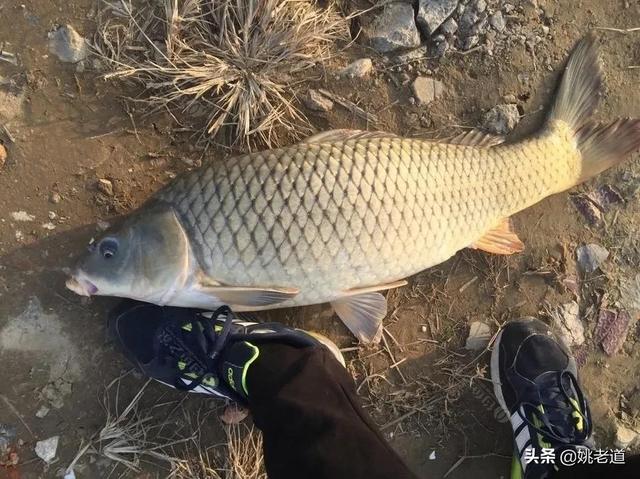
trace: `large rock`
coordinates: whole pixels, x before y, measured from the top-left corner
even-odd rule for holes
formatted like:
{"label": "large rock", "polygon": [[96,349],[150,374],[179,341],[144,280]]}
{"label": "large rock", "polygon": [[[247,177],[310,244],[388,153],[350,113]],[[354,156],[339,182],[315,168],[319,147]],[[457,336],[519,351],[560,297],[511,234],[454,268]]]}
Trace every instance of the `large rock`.
{"label": "large rock", "polygon": [[382,53],[386,53],[405,48],[414,48],[420,46],[420,37],[415,23],[414,12],[412,5],[405,3],[392,3],[385,6],[383,10],[370,22],[363,26],[363,32],[365,37],[369,42],[373,48]]}
{"label": "large rock", "polygon": [[86,59],[88,52],[86,40],[70,25],[64,25],[48,33],[49,45],[49,51],[58,57],[61,61],[69,63],[77,63]]}
{"label": "large rock", "polygon": [[458,0],[419,0],[418,5],[418,10],[416,18],[417,25],[425,35],[430,36],[454,13],[458,4]]}

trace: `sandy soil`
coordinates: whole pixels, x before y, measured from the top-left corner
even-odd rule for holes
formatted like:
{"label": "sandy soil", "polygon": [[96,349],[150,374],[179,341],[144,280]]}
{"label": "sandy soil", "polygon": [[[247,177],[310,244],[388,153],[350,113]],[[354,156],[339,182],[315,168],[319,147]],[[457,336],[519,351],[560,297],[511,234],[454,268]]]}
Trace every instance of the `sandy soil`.
{"label": "sandy soil", "polygon": [[[118,90],[91,71],[78,72],[47,54],[46,33],[56,24],[70,23],[89,38],[94,30],[92,2],[85,0],[64,1],[4,0],[0,7],[0,46],[19,55],[19,66],[0,63],[0,79],[9,79],[12,85],[0,87],[0,119],[16,140],[12,143],[3,138],[10,156],[0,175],[0,423],[16,426],[21,442],[19,476],[0,467],[0,477],[54,477],[71,462],[80,445],[104,423],[105,412],[100,402],[105,386],[129,368],[105,335],[105,312],[116,302],[107,298],[83,300],[64,288],[64,272],[91,237],[98,234],[102,223],[133,208],[177,174],[198,164],[202,157],[187,138],[173,132],[168,117],[144,117],[121,102]],[[633,425],[640,413],[640,351],[635,320],[623,349],[614,357],[606,356],[592,338],[595,306],[616,303],[618,281],[635,273],[640,265],[640,247],[637,234],[640,201],[634,196],[606,216],[606,227],[588,227],[565,193],[552,197],[515,217],[518,232],[528,248],[522,255],[505,258],[465,250],[449,261],[411,279],[410,285],[392,294],[387,344],[367,350],[352,348],[346,355],[368,408],[393,444],[422,477],[441,477],[463,456],[480,456],[466,460],[447,477],[507,477],[511,444],[510,428],[495,410],[485,361],[462,349],[470,321],[483,320],[495,331],[504,321],[525,315],[546,317],[544,311],[574,298],[561,281],[575,273],[574,249],[581,243],[600,242],[613,253],[603,273],[584,277],[579,301],[587,332],[581,377],[593,411],[597,443],[611,447],[616,419]],[[586,0],[538,1],[545,14],[527,4],[518,21],[533,30],[546,21],[551,34],[535,47],[535,57],[522,45],[492,56],[477,52],[391,67],[385,59],[362,47],[354,46],[339,59],[342,64],[365,55],[374,57],[374,74],[365,80],[335,80],[330,71],[319,70],[318,85],[351,99],[380,117],[379,125],[366,125],[340,107],[327,114],[309,114],[316,129],[359,127],[414,134],[447,132],[453,125],[476,126],[485,111],[514,94],[524,117],[513,138],[521,137],[539,126],[557,72],[572,43],[595,26],[625,28],[640,27],[640,7],[635,2]],[[608,87],[598,118],[639,115],[638,71],[626,67],[640,64],[639,33],[601,32]],[[321,331],[350,349],[352,338],[326,307],[270,312],[266,317]],[[427,108],[409,104],[410,82],[419,70],[430,69],[446,86],[446,95]],[[640,177],[638,154],[630,162],[577,188],[585,192],[603,184],[612,184],[627,192]],[[36,441],[59,434],[58,462],[47,467],[32,452]],[[113,466],[107,459],[81,460],[76,477],[107,477]],[[146,394],[153,400],[178,401],[179,396],[152,384]],[[187,408],[217,409],[221,403],[190,396]],[[114,196],[105,195],[96,188],[98,178],[108,178],[114,184]],[[130,377],[121,394],[131,397],[145,381]],[[207,424],[213,437],[220,428],[215,413]],[[31,221],[16,221],[12,213],[23,211],[34,217]],[[204,160],[221,161],[223,155],[214,153]],[[35,415],[43,406],[50,410],[44,418]],[[396,369],[388,366],[406,358]]]}

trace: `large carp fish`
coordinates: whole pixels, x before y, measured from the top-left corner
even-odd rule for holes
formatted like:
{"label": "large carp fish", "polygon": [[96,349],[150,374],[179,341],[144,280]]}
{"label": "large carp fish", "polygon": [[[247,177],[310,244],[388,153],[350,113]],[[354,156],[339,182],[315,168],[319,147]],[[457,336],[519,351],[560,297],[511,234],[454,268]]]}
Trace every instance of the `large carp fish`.
{"label": "large carp fish", "polygon": [[405,278],[446,260],[467,246],[498,254],[520,252],[524,246],[512,229],[509,217],[550,195],[569,189],[616,164],[640,146],[640,120],[622,118],[601,126],[591,121],[603,79],[595,41],[590,35],[577,44],[568,62],[548,118],[538,133],[519,142],[503,143],[497,138],[472,132],[444,141],[400,137],[388,133],[340,130],[324,132],[292,146],[252,153],[205,165],[173,181],[120,225],[90,246],[90,251],[81,261],[66,285],[78,294],[122,296],[159,304],[210,309],[226,304],[239,311],[261,310],[329,302],[354,335],[366,342],[379,338],[387,303],[381,292],[405,284]]}

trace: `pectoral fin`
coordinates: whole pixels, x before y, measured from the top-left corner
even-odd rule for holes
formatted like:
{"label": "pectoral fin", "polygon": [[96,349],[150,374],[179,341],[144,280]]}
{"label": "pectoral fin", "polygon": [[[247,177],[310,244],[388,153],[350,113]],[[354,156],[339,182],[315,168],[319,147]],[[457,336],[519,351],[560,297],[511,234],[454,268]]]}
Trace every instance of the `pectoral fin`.
{"label": "pectoral fin", "polygon": [[481,238],[470,246],[472,249],[478,249],[495,254],[509,255],[520,252],[524,250],[524,244],[513,230],[513,226],[511,220],[507,218],[501,222],[498,226],[489,231]]}
{"label": "pectoral fin", "polygon": [[199,287],[200,291],[215,297],[222,303],[238,307],[258,308],[283,302],[294,297],[298,294],[299,290],[294,288],[267,288],[253,287],[231,286],[221,286],[205,285]]}
{"label": "pectoral fin", "polygon": [[370,293],[358,294],[344,297],[334,301],[331,303],[339,317],[359,341],[363,343],[378,343],[382,335],[382,321],[387,312],[387,303],[385,297],[381,294],[377,292],[368,292]]}

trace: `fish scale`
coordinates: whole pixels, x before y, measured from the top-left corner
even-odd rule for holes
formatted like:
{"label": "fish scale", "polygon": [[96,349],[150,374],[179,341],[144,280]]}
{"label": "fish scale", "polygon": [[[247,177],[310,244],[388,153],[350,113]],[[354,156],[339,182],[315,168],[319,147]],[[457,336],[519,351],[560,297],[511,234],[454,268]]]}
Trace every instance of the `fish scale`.
{"label": "fish scale", "polygon": [[346,289],[380,284],[418,272],[449,257],[512,213],[528,206],[566,182],[576,166],[577,155],[565,155],[567,147],[554,153],[552,136],[522,144],[482,149],[415,139],[385,138],[364,139],[318,144],[304,143],[263,153],[247,154],[231,161],[203,166],[159,192],[156,196],[174,207],[191,240],[200,265],[211,278],[224,284],[303,288],[289,303],[293,305],[330,301]]}

